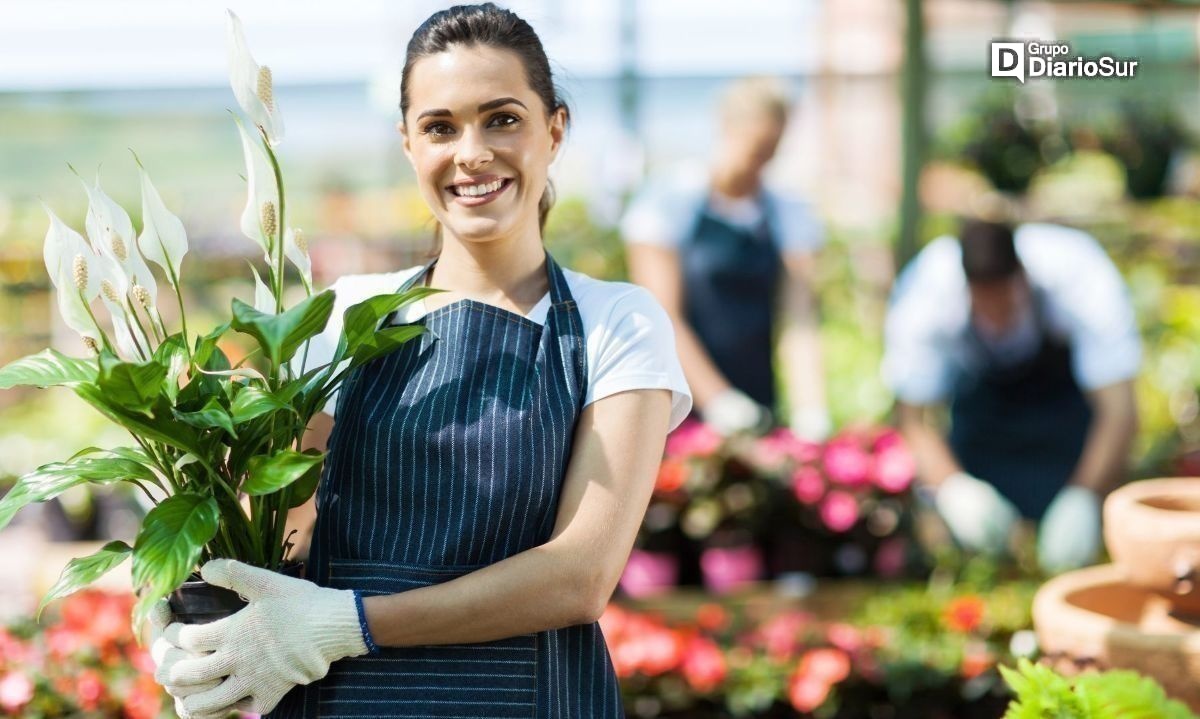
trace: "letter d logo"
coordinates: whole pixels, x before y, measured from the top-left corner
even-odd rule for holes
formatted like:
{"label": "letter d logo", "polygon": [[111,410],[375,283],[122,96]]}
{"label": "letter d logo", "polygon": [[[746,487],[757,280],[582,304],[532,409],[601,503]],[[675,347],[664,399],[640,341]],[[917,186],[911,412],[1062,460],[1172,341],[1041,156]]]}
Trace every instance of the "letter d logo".
{"label": "letter d logo", "polygon": [[1018,42],[992,42],[990,46],[991,50],[991,77],[1013,77],[1023,84],[1025,81],[1025,44]]}

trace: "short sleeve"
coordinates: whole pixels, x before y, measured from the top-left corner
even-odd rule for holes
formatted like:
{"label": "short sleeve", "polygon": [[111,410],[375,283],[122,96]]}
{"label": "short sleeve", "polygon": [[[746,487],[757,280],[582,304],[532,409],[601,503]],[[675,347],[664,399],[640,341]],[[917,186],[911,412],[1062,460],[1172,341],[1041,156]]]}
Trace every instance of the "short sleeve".
{"label": "short sleeve", "polygon": [[957,242],[941,240],[930,244],[899,276],[894,287],[884,327],[885,348],[881,368],[884,381],[900,402],[915,405],[928,405],[943,402],[951,393],[956,363],[954,325],[958,318],[952,313],[963,308],[966,301],[965,281],[957,267]]}
{"label": "short sleeve", "polygon": [[1135,315],[1124,280],[1102,247],[1089,234],[1067,227],[1035,224],[1020,228],[1017,235],[1018,248],[1034,282],[1048,293],[1050,320],[1068,337],[1072,350],[1072,373],[1083,390],[1093,390],[1135,378],[1140,368],[1142,351]]}
{"label": "short sleeve", "polygon": [[589,382],[583,405],[620,392],[641,389],[669,389],[673,395],[669,429],[673,430],[686,418],[692,408],[692,397],[678,358],[672,324],[666,312],[645,288],[629,285],[628,289],[611,302],[600,319],[588,333]]}
{"label": "short sleeve", "polygon": [[810,254],[821,248],[825,241],[823,225],[811,205],[799,198],[772,193],[778,238],[778,246],[783,254]]}
{"label": "short sleeve", "polygon": [[620,223],[620,232],[626,244],[645,244],[674,249],[681,246],[696,219],[698,199],[694,191],[665,182],[650,183],[635,196]]}

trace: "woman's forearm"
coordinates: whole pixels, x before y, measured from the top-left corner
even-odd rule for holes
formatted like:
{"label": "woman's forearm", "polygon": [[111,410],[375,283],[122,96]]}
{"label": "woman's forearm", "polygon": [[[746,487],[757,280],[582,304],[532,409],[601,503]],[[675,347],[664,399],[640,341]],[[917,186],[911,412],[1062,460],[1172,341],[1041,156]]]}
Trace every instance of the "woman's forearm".
{"label": "woman's forearm", "polygon": [[686,320],[676,317],[672,317],[675,331],[677,350],[685,377],[692,392],[696,409],[702,410],[712,398],[730,387],[730,383],[717,367],[693,330]]}
{"label": "woman's forearm", "polygon": [[450,581],[395,594],[364,598],[364,607],[372,637],[379,646],[398,647],[435,644],[476,643],[593,621],[596,617],[596,601],[592,587],[581,568],[578,552],[556,544],[553,540]]}

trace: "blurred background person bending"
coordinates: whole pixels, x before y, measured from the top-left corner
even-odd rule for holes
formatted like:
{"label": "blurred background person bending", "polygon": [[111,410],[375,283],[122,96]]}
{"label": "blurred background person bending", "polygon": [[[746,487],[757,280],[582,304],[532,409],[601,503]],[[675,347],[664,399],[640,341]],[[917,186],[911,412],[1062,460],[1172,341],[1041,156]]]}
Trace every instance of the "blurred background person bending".
{"label": "blurred background person bending", "polygon": [[[1019,517],[1039,521],[1038,556],[1043,570],[1055,572],[1093,562],[1100,547],[1100,499],[1124,479],[1137,420],[1133,383],[1141,362],[1141,346],[1127,290],[1118,272],[1099,244],[1085,232],[1048,224],[1024,224],[1015,231],[1001,223],[967,221],[956,239],[944,236],[931,242],[900,275],[894,288],[886,324],[885,378],[897,397],[900,425],[917,459],[923,489],[959,543],[969,550],[996,553],[1006,549],[1010,532]],[[935,427],[930,409],[948,403],[951,425],[948,437]]]}

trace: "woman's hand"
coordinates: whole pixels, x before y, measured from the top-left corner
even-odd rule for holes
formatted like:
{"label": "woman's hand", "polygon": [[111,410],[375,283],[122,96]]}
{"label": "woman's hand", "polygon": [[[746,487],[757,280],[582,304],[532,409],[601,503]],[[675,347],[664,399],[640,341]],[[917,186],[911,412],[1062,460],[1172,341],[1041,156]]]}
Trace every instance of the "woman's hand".
{"label": "woman's hand", "polygon": [[206,582],[236,591],[250,603],[231,617],[201,625],[169,624],[162,637],[177,650],[195,655],[174,660],[162,680],[181,695],[182,707],[190,716],[220,714],[235,709],[262,714],[270,712],[293,686],[315,681],[325,676],[334,660],[368,653],[355,596],[353,591],[324,588],[310,582],[223,558],[206,562],[200,573]]}
{"label": "woman's hand", "polygon": [[175,646],[165,639],[163,635],[165,629],[175,619],[166,599],[157,602],[150,613],[150,636],[151,656],[156,666],[155,679],[174,699],[176,713],[179,719],[219,719],[227,715],[228,711],[208,715],[188,712],[183,703],[183,699],[189,695],[213,689],[219,685],[220,681],[216,680],[194,685],[183,685],[173,684],[170,679],[173,667],[179,662],[188,659],[200,658]]}

